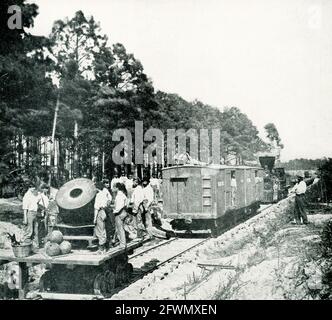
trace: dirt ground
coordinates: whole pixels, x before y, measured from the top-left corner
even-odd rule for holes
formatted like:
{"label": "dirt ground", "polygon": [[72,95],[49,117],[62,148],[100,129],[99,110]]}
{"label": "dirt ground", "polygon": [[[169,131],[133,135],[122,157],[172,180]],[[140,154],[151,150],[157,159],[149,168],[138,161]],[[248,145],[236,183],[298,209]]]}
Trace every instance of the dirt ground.
{"label": "dirt ground", "polygon": [[[328,286],[324,281],[323,272],[330,266],[331,262],[322,257],[321,235],[324,224],[332,219],[332,212],[318,210],[308,216],[310,225],[294,225],[281,219],[277,214],[275,222],[274,218],[254,226],[253,234],[238,239],[234,236],[233,245],[226,246],[221,250],[212,250],[208,252],[205,259],[209,261],[215,261],[222,265],[235,266],[234,270],[215,269],[210,276],[208,281],[197,286],[197,289],[191,292],[189,298],[196,299],[212,299],[249,300],[253,299],[264,300],[293,300],[330,299],[332,295]],[[220,258],[215,259],[219,254]]]}

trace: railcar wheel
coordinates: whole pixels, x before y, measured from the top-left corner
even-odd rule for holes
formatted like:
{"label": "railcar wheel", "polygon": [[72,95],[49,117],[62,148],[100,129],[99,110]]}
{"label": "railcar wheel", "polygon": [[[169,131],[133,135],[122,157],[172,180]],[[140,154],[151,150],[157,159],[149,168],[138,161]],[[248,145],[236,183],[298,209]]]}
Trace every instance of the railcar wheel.
{"label": "railcar wheel", "polygon": [[39,288],[40,292],[44,292],[49,291],[53,292],[57,290],[57,288],[56,281],[51,272],[52,271],[46,271],[41,277],[39,283]]}
{"label": "railcar wheel", "polygon": [[125,278],[125,279],[127,283],[130,282],[131,277],[133,272],[133,265],[131,263],[127,263],[126,267]]}
{"label": "railcar wheel", "polygon": [[119,264],[116,268],[116,274],[115,272],[116,278],[116,286],[120,286],[126,282],[126,265]]}
{"label": "railcar wheel", "polygon": [[94,294],[97,295],[103,295],[107,293],[107,285],[105,276],[103,273],[99,273],[95,278],[94,283]]}
{"label": "railcar wheel", "polygon": [[115,275],[113,271],[109,270],[110,271],[106,271],[105,278],[107,285],[107,291],[110,292],[115,288],[116,280],[116,279]]}

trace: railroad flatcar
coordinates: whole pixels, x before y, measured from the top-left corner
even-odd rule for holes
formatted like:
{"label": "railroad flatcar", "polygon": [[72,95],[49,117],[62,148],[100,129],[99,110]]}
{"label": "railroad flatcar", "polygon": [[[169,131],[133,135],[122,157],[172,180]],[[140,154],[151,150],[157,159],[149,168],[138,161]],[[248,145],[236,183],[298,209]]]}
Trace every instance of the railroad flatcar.
{"label": "railroad flatcar", "polygon": [[164,209],[164,217],[173,219],[171,223],[174,229],[187,230],[206,230],[210,229],[213,234],[219,233],[220,231],[248,218],[248,217],[256,212],[263,197],[263,184],[264,170],[258,167],[215,165],[185,165],[169,167],[163,169],[163,184],[162,182]]}

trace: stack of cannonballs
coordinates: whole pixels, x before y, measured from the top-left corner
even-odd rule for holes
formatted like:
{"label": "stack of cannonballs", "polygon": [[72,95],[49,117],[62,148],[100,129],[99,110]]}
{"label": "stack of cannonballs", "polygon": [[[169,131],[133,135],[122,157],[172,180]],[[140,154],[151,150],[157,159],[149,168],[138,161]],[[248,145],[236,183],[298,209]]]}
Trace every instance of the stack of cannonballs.
{"label": "stack of cannonballs", "polygon": [[70,242],[68,241],[63,240],[63,235],[60,231],[56,230],[51,232],[51,233],[48,237],[48,241],[45,245],[45,251],[48,256],[54,256],[66,254],[70,253],[72,248]]}

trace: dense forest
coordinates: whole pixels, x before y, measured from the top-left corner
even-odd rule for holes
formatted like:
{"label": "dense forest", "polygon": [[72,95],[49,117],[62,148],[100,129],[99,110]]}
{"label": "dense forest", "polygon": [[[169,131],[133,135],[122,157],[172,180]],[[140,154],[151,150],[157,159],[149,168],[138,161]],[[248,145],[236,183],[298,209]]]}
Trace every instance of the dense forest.
{"label": "dense forest", "polygon": [[[103,32],[98,22],[92,17],[87,17],[79,10],[73,17],[55,21],[49,37],[35,36],[29,32],[38,13],[38,8],[35,4],[22,0],[11,1],[5,0],[1,2],[0,63],[0,122],[1,126],[0,159],[1,180],[14,171],[21,170],[30,176],[37,175],[44,171],[52,170],[59,176],[67,172],[67,179],[75,176],[112,175],[114,167],[112,159],[112,151],[116,143],[112,141],[112,134],[116,128],[126,128],[134,133],[134,123],[138,120],[144,121],[144,130],[153,127],[165,130],[169,128],[189,130],[188,129],[215,128],[220,130],[220,139],[221,161],[226,162],[231,155],[239,164],[254,159],[255,152],[268,150],[274,140],[282,147],[274,124],[268,124],[266,128],[271,144],[262,141],[258,135],[258,131],[249,118],[234,106],[222,109],[210,106],[198,101],[187,101],[178,95],[155,90],[151,79],[145,73],[142,63],[120,43],[113,43]],[[9,16],[6,9],[15,2],[21,9],[23,28],[10,30],[6,27]],[[51,143],[54,147],[47,151],[44,146]],[[72,168],[68,172],[68,162]]]}
{"label": "dense forest", "polygon": [[321,167],[326,161],[326,159],[306,159],[300,158],[302,159],[297,159],[291,160],[287,162],[282,163],[281,166],[285,168],[287,170],[317,170],[317,168]]}

